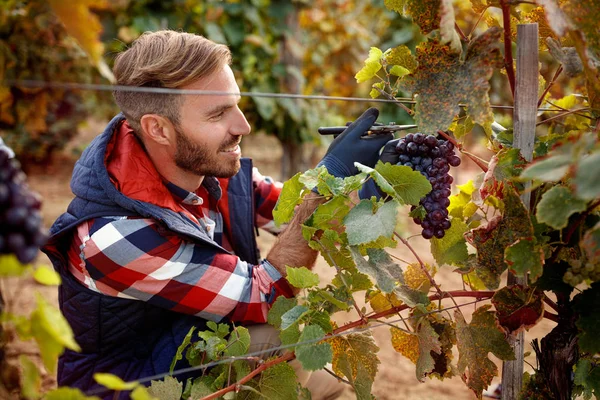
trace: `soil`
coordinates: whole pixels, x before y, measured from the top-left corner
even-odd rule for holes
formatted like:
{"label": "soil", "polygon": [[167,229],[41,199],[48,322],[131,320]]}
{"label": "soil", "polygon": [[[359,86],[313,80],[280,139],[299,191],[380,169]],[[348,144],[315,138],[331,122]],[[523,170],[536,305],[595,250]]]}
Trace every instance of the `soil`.
{"label": "soil", "polygon": [[[420,382],[416,379],[414,363],[393,350],[390,339],[390,328],[382,324],[371,330],[380,350],[378,354],[381,362],[373,387],[373,393],[379,400],[396,399],[424,400],[429,399],[441,400],[450,399],[476,399],[475,395],[470,391],[459,377],[444,380],[430,379]],[[65,210],[72,197],[69,185],[70,177],[77,154],[92,138],[103,129],[103,123],[91,121],[64,153],[56,156],[47,166],[29,168],[29,183],[32,188],[40,193],[44,199],[42,210],[46,227],[50,225]],[[275,138],[261,134],[254,134],[245,138],[242,144],[243,155],[253,158],[255,164],[263,174],[279,178],[280,162],[282,154],[281,147]],[[23,282],[21,279],[16,286],[10,280],[1,288],[10,308],[24,314],[28,313],[35,304],[35,291],[53,304],[58,305],[56,288],[40,286],[31,280]],[[435,278],[443,290],[462,289],[462,283],[458,274],[454,273],[450,267],[446,266],[440,269]],[[555,325],[551,321],[544,320],[526,333],[527,352],[532,352],[529,344],[533,338],[541,338]],[[409,241],[424,261],[432,261],[428,243],[419,236],[412,236]],[[35,343],[19,343],[9,350],[9,355],[27,354],[39,361],[39,355]],[[455,173],[456,183],[462,183],[473,176],[477,172],[472,164],[465,162],[458,170],[460,174]],[[326,282],[334,276],[334,269],[328,266],[323,259],[319,258],[315,271],[321,276],[321,281]],[[398,231],[405,237],[417,234],[414,225],[406,218],[401,218],[398,223]],[[389,252],[400,258],[414,262],[414,258],[406,248],[401,245]],[[274,238],[264,233],[259,236],[259,245],[264,255],[273,242]],[[355,311],[344,314],[336,313],[335,318],[339,325],[358,319]],[[53,374],[45,372],[43,386],[47,389],[55,385]],[[341,399],[355,399],[353,391],[349,386]],[[475,306],[471,305],[463,308],[468,321]],[[41,253],[37,262],[41,264],[50,264],[45,256]],[[525,359],[535,366],[535,355],[528,355]],[[355,298],[361,307],[364,303],[364,298],[359,294]],[[501,363],[490,353],[490,358],[495,361],[501,372]],[[496,376],[490,390],[501,381]],[[530,367],[526,365],[526,370],[531,371]],[[451,306],[450,302],[444,305]]]}

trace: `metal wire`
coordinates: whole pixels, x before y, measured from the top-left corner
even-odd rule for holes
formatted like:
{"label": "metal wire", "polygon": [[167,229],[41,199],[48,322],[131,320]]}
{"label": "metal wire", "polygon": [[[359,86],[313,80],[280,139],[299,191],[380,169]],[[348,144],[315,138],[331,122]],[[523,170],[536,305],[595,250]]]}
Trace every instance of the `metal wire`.
{"label": "metal wire", "polygon": [[[344,101],[353,102],[359,102],[392,103],[415,104],[415,100],[408,98],[385,99],[320,95],[309,95],[289,93],[247,92],[233,92],[200,90],[165,88],[147,87],[101,84],[51,81],[31,80],[5,80],[4,82],[10,87],[45,88],[70,89],[75,90],[111,91],[124,91],[144,93],[170,94],[191,95],[221,95],[226,96],[233,95],[245,97],[270,98],[282,98],[312,100]],[[490,105],[491,108],[500,109],[512,110],[515,106],[494,105]],[[556,108],[538,108],[538,111],[549,112],[559,112],[564,110]],[[465,104],[459,104],[460,107],[469,107]]]}
{"label": "metal wire", "polygon": [[[451,306],[441,309],[403,318],[402,317],[390,321],[372,324],[365,327],[358,327],[335,334],[316,339],[312,339],[288,345],[282,345],[246,354],[242,356],[230,357],[223,359],[196,366],[174,370],[173,373],[164,373],[146,377],[133,382],[143,383],[168,377],[211,368],[219,365],[232,363],[239,360],[245,360],[263,355],[268,353],[273,354],[280,351],[299,346],[313,344],[334,338],[362,332],[383,326],[389,326],[392,324],[412,319],[444,312],[466,306],[487,300],[483,300],[476,300],[464,303],[457,306]],[[115,389],[98,388],[85,393],[89,396],[98,395]]]}

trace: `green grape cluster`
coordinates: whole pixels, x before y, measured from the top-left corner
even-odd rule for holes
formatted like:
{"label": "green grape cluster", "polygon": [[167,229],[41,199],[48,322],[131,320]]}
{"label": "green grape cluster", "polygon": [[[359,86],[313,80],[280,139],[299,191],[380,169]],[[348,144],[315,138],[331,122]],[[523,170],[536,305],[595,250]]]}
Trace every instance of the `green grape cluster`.
{"label": "green grape cluster", "polygon": [[600,281],[600,263],[585,262],[585,263],[579,260],[574,260],[570,262],[571,267],[567,269],[567,270],[563,276],[563,282],[567,283],[574,287],[580,284],[585,281],[589,281],[593,282]]}

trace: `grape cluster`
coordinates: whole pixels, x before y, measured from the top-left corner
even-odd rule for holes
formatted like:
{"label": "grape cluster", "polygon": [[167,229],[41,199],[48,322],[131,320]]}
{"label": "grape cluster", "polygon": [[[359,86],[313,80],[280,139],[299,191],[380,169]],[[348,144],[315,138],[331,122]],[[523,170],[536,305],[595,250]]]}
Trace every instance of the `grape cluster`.
{"label": "grape cluster", "polygon": [[26,183],[26,178],[17,159],[10,157],[8,149],[0,144],[0,254],[9,254],[14,253],[20,262],[24,264],[32,262],[37,255],[38,249],[47,241],[47,235],[42,228],[42,219],[40,211],[41,203],[40,195],[31,191]]}
{"label": "grape cluster", "polygon": [[[432,185],[432,191],[420,200],[420,205],[426,210],[426,215],[423,219],[413,218],[414,222],[422,227],[422,235],[426,240],[433,237],[442,238],[451,225],[448,216],[449,197],[451,193],[450,189],[453,178],[449,174],[450,167],[460,166],[461,161],[459,157],[455,155],[453,144],[445,139],[419,133],[409,133],[403,138],[399,140],[396,149],[399,156],[398,165],[404,165],[422,173]],[[413,206],[411,212],[417,207]]]}
{"label": "grape cluster", "polygon": [[580,260],[571,260],[570,262],[571,266],[567,270],[563,276],[563,282],[575,287],[583,282],[588,280],[592,282],[600,281],[600,264],[591,262],[584,263]]}

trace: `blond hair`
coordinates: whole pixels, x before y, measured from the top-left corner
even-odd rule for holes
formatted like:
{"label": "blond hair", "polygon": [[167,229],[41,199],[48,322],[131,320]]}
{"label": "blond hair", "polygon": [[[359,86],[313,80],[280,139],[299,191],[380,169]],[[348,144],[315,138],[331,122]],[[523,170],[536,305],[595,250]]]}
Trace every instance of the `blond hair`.
{"label": "blond hair", "polygon": [[[115,60],[113,71],[118,85],[145,87],[172,88],[179,88],[210,75],[224,65],[231,65],[231,53],[227,46],[219,44],[199,35],[169,30],[162,30],[155,32],[146,32],[136,39],[128,49],[118,55]],[[141,117],[146,114],[156,114],[166,117],[175,125],[179,125],[179,112],[183,99],[182,95],[174,94],[148,93],[117,90],[114,94],[115,101],[127,119],[130,125],[138,135],[141,131],[140,122]]]}

